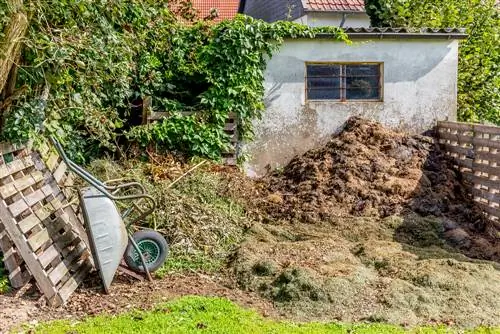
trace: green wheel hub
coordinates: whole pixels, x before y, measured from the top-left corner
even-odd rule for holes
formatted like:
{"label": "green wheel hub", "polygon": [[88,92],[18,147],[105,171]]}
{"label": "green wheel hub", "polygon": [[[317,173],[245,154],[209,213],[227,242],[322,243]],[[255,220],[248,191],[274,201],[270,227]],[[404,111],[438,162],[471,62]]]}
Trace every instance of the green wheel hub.
{"label": "green wheel hub", "polygon": [[[161,251],[160,246],[153,240],[143,239],[145,240],[140,240],[137,244],[142,254],[147,265],[155,263],[159,259]],[[138,266],[142,266],[142,262],[140,258],[139,254],[134,248],[132,256],[134,263]]]}

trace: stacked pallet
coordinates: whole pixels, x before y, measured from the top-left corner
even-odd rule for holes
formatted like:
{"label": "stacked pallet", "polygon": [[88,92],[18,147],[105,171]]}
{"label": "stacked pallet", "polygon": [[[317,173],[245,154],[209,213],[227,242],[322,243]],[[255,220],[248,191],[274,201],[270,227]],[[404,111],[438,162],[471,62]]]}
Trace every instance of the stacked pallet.
{"label": "stacked pallet", "polygon": [[5,267],[9,273],[10,284],[15,288],[20,288],[34,278],[40,290],[46,297],[49,305],[58,306],[66,301],[92,268],[92,261],[87,245],[86,234],[74,208],[68,200],[68,194],[62,190],[73,182],[66,166],[48,146],[38,152],[33,151],[26,147],[0,143],[0,249],[3,254]]}
{"label": "stacked pallet", "polygon": [[475,124],[451,122],[439,122],[438,126],[439,142],[441,146],[449,155],[453,157],[455,163],[470,186],[470,189],[476,203],[491,220],[500,228],[500,127]]}

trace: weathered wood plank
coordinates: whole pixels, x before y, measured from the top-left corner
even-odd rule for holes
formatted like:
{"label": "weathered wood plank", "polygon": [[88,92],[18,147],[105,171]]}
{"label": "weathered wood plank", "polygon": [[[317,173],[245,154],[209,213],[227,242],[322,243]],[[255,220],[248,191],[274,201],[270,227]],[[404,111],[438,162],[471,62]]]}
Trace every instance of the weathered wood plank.
{"label": "weathered wood plank", "polygon": [[75,274],[70,277],[59,290],[59,294],[62,300],[66,301],[77,288],[85,278],[92,268],[89,262],[84,262],[84,263]]}
{"label": "weathered wood plank", "polygon": [[45,296],[50,300],[55,294],[55,289],[49,281],[40,265],[33,255],[31,250],[26,243],[25,238],[17,227],[6,206],[0,200],[0,219],[4,225],[4,226],[16,248],[30,269],[31,273],[37,281],[39,287]]}
{"label": "weathered wood plank", "polygon": [[500,190],[500,180],[492,180],[487,177],[478,176],[473,174],[474,173],[467,172],[463,173],[462,173],[465,180],[477,185],[482,185],[489,188],[496,189]]}
{"label": "weathered wood plank", "polygon": [[42,229],[42,230],[32,236],[27,240],[29,245],[30,246],[32,251],[35,252],[43,245],[49,242],[50,238],[49,234],[47,230],[48,229]]}
{"label": "weathered wood plank", "polygon": [[4,142],[0,142],[0,154],[6,154],[18,151],[25,149],[25,146],[23,145],[13,144]]}
{"label": "weathered wood plank", "polygon": [[45,250],[44,251],[38,258],[38,260],[43,269],[44,268],[45,268],[56,259],[56,258],[60,256],[59,252],[54,245],[51,245],[50,247]]}
{"label": "weathered wood plank", "polygon": [[19,159],[16,159],[10,163],[0,166],[0,178],[3,178],[16,173],[23,170],[31,167],[34,166],[33,160],[32,160],[31,156],[27,156]]}
{"label": "weathered wood plank", "polygon": [[86,248],[80,243],[77,247],[75,247],[73,251],[64,258],[62,262],[58,265],[50,272],[48,277],[55,286],[61,279],[69,272],[70,268],[74,262],[81,258],[82,254],[85,252]]}
{"label": "weathered wood plank", "polygon": [[24,198],[22,198],[12,204],[8,207],[13,217],[17,217],[20,214],[28,209],[29,209],[29,207]]}
{"label": "weathered wood plank", "polygon": [[471,191],[473,195],[473,196],[482,198],[490,202],[494,202],[495,203],[500,204],[500,194],[498,193],[493,193],[480,189],[473,188]]}
{"label": "weathered wood plank", "polygon": [[52,173],[57,164],[59,157],[56,152],[51,152],[51,153],[48,158],[45,162],[46,166],[49,169]]}
{"label": "weathered wood plank", "polygon": [[57,183],[59,184],[63,178],[67,170],[67,167],[66,163],[62,162],[57,166],[57,167],[53,174],[53,176]]}

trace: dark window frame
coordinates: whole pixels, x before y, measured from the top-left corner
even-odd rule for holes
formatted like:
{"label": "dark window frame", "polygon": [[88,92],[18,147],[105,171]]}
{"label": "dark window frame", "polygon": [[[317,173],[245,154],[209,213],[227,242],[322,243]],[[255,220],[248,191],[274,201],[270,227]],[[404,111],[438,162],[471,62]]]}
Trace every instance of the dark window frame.
{"label": "dark window frame", "polygon": [[[320,101],[327,102],[331,101],[336,102],[383,102],[384,94],[384,63],[382,62],[305,62],[305,91],[306,101]],[[349,78],[346,74],[347,66],[363,66],[365,65],[376,65],[378,69],[378,74],[376,75],[378,78],[378,97],[374,98],[360,99],[351,99],[347,98],[347,78]],[[340,70],[339,81],[339,87],[331,87],[339,89],[339,99],[334,98],[330,99],[329,98],[321,99],[309,98],[309,92],[310,88],[308,86],[310,76],[308,76],[308,69],[310,65],[325,66],[339,66]],[[330,76],[326,76],[323,78],[333,78]],[[321,78],[321,76],[314,76],[317,78]],[[361,76],[365,78],[370,76]]]}

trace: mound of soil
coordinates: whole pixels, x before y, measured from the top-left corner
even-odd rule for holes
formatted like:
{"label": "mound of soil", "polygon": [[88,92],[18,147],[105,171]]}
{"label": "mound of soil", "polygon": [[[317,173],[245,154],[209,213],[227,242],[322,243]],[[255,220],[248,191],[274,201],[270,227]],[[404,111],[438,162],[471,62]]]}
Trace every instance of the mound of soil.
{"label": "mound of soil", "polygon": [[270,200],[270,212],[278,216],[293,218],[299,217],[308,221],[313,221],[325,215],[339,213],[347,213],[359,216],[376,216],[385,217],[400,213],[408,206],[414,211],[421,214],[467,216],[476,220],[481,219],[470,204],[465,189],[461,186],[457,172],[452,168],[443,152],[436,147],[432,138],[421,136],[412,136],[385,128],[381,124],[356,117],[352,117],[347,122],[343,131],[338,135],[333,137],[324,147],[310,151],[293,159],[281,173],[275,173],[265,180],[271,193]]}
{"label": "mound of soil", "polygon": [[[499,261],[500,257],[500,244],[495,230],[475,206],[462,182],[461,176],[444,152],[440,150],[432,137],[405,134],[385,128],[379,123],[356,117],[348,120],[342,132],[334,137],[324,146],[296,157],[281,171],[277,171],[261,180],[265,194],[259,205],[268,214],[274,218],[294,222],[316,223],[347,215],[382,218],[395,215],[417,214],[424,217],[429,216],[443,218],[437,238],[446,239],[472,257]],[[404,233],[399,233],[402,239],[408,239]],[[413,240],[400,240],[409,243]]]}

